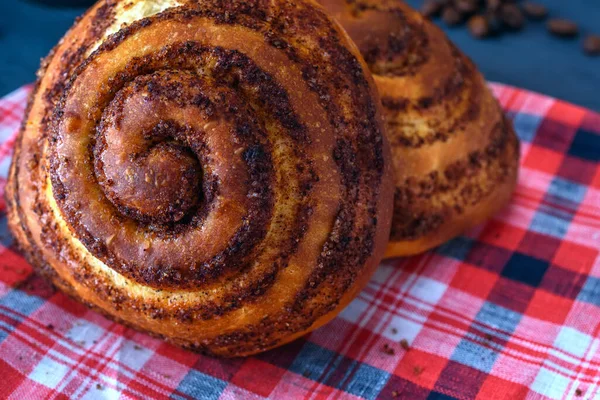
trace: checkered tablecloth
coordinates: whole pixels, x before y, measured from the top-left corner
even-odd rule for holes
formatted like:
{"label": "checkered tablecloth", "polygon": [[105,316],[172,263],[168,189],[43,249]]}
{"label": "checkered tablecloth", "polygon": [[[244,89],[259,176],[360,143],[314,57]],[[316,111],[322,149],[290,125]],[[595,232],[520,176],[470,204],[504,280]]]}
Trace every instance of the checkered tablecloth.
{"label": "checkered tablecloth", "polygon": [[[600,399],[600,115],[544,96],[493,84],[494,91],[512,119],[522,142],[522,169],[513,202],[490,222],[428,253],[412,258],[385,261],[365,290],[332,323],[287,346],[251,358],[220,360],[184,351],[110,321],[59,293],[37,276],[13,247],[3,213],[0,222],[0,398],[33,398],[241,398],[303,398],[508,399],[567,398]],[[23,114],[28,88],[22,88],[0,100],[0,190],[4,187],[16,131]]]}

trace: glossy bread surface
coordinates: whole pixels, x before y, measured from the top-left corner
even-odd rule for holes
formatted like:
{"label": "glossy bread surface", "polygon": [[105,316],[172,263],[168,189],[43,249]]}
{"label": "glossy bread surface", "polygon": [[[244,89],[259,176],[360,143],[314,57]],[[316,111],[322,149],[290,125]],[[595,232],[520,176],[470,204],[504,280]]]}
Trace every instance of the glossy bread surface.
{"label": "glossy bread surface", "polygon": [[61,289],[112,318],[185,347],[217,355],[230,356],[252,354],[287,342],[329,321],[365,285],[383,255],[390,228],[393,188],[389,149],[384,135],[379,96],[362,58],[348,37],[319,7],[309,1],[186,1],[182,0],[106,1],[98,2],[72,28],[43,63],[16,148],[7,189],[10,227],[29,260]]}
{"label": "glossy bread surface", "polygon": [[481,75],[471,61],[450,42],[442,31],[400,0],[320,0],[320,2],[345,29],[358,46],[373,74],[382,99],[387,136],[390,142],[396,173],[395,201],[390,243],[386,252],[389,257],[416,254],[436,246],[489,218],[508,202],[517,179],[519,145],[511,123],[505,117]]}

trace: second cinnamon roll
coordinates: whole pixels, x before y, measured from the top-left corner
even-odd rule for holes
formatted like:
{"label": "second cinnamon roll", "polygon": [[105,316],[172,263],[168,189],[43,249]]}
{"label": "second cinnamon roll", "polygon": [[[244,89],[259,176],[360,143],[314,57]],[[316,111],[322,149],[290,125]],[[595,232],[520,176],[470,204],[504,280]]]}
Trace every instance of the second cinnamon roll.
{"label": "second cinnamon roll", "polygon": [[390,241],[386,253],[387,257],[413,255],[425,251],[442,243],[489,218],[508,202],[516,184],[519,160],[519,144],[511,123],[506,117],[472,61],[453,45],[441,30],[400,0],[319,0],[329,13],[343,26],[359,48],[373,74],[383,102],[386,132],[391,145],[393,158],[396,169],[394,212]]}

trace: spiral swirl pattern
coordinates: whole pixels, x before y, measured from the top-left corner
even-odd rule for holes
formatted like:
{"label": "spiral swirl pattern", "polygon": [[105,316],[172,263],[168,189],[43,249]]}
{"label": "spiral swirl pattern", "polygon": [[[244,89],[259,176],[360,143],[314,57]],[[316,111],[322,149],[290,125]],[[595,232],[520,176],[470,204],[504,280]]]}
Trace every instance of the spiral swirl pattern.
{"label": "spiral swirl pattern", "polygon": [[516,183],[519,153],[519,144],[512,127],[472,62],[454,46],[438,28],[400,0],[319,0],[329,12],[341,24],[356,43],[373,73],[382,99],[387,136],[391,144],[396,173],[396,193],[391,237],[386,256],[396,256],[415,254],[436,246],[488,218],[507,202]]}
{"label": "spiral swirl pattern", "polygon": [[389,230],[393,194],[389,158],[376,91],[359,54],[346,36],[324,13],[307,1],[102,1],[92,8],[69,32],[44,63],[17,146],[8,189],[10,225],[22,249],[36,266],[61,288],[113,318],[192,349],[225,356],[250,354],[282,344],[330,320],[365,284],[383,254]]}

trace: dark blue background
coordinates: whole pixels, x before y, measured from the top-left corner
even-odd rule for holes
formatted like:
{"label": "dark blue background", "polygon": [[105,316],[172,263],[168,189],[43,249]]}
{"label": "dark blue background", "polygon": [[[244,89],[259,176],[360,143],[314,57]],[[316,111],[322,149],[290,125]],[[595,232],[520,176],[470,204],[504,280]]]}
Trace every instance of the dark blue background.
{"label": "dark blue background", "polygon": [[[487,79],[517,86],[540,92],[600,111],[600,57],[591,58],[584,55],[581,50],[582,36],[575,40],[565,40],[552,37],[546,33],[544,23],[530,23],[523,32],[504,35],[498,38],[481,41],[473,39],[464,28],[445,29],[449,35],[478,65]],[[40,60],[59,39],[71,25],[75,17],[84,11],[83,7],[69,9],[48,7],[24,0],[0,0],[0,91],[0,96],[35,79],[34,75]],[[536,0],[548,6],[552,15],[570,18],[578,22],[583,32],[594,32],[600,35],[600,0]],[[407,0],[410,4],[418,6],[422,0]]]}

